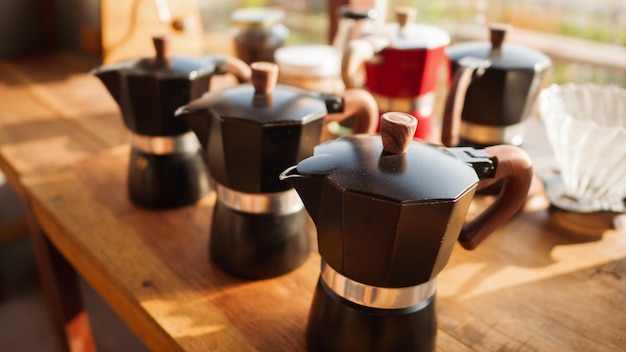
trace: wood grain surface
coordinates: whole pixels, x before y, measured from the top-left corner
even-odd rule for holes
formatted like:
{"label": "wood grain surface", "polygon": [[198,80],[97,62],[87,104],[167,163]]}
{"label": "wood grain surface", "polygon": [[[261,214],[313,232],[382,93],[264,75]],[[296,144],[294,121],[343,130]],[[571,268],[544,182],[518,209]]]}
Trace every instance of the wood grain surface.
{"label": "wood grain surface", "polygon": [[[88,72],[90,64],[63,53],[28,60],[0,61],[0,167],[27,202],[39,226],[59,253],[87,280],[148,347],[156,351],[249,351],[303,351],[308,310],[319,271],[320,257],[314,250],[304,265],[293,272],[270,280],[248,281],[229,276],[211,264],[208,254],[210,220],[215,199],[212,193],[194,205],[173,210],[159,211],[142,209],[129,202],[126,194],[127,136],[115,105],[104,89]],[[471,252],[456,246],[438,281],[438,351],[622,351],[626,339],[626,234],[610,229],[597,238],[578,238],[554,225],[540,181],[536,178],[524,209]],[[540,165],[549,153],[539,119],[532,119],[526,149]],[[474,201],[471,217],[482,210],[491,200],[487,196]]]}

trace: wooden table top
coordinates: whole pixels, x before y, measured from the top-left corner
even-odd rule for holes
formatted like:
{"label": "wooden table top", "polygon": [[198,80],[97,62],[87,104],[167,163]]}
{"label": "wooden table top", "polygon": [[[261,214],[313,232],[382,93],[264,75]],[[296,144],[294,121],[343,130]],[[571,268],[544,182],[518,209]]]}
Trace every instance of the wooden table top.
{"label": "wooden table top", "polygon": [[[129,150],[128,137],[115,104],[99,81],[87,73],[95,64],[72,55],[58,53],[30,59],[0,61],[0,167],[28,203],[51,242],[151,349],[196,351],[221,350],[299,351],[304,349],[304,332],[313,292],[319,273],[320,256],[313,251],[305,264],[293,272],[271,280],[245,281],[225,274],[211,264],[208,254],[209,227],[215,198],[212,193],[194,205],[172,210],[145,210],[130,203],[126,193],[126,171]],[[553,224],[540,182],[536,182],[525,208],[472,252],[456,246],[448,264],[439,277],[437,294],[439,329],[437,344],[439,351],[494,351],[498,350],[541,351],[621,351],[626,342],[626,234],[612,229],[593,239],[575,237]],[[533,119],[526,148],[538,163],[544,162],[546,150],[539,120]]]}

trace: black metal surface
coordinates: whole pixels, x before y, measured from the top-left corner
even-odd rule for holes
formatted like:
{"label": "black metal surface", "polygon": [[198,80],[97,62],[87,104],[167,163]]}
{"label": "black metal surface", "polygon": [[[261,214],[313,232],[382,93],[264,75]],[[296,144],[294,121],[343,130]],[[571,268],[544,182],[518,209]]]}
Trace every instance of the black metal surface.
{"label": "black metal surface", "polygon": [[172,208],[192,204],[207,194],[210,190],[208,169],[204,156],[200,150],[194,153],[178,153],[166,155],[159,155],[147,154],[132,148],[128,170],[128,190],[130,198],[136,204],[150,208]]}
{"label": "black metal surface", "polygon": [[94,69],[91,73],[98,77],[118,104],[126,127],[134,133],[151,136],[169,136],[181,134],[190,131],[184,122],[174,118],[174,113],[177,108],[200,96],[209,90],[210,80],[214,74],[224,73],[224,62],[223,58],[208,56],[203,57],[174,57],[168,60],[161,60],[150,58],[130,60]]}
{"label": "black metal surface", "polygon": [[[441,147],[419,142],[412,143],[406,153],[400,156],[404,161],[395,160],[398,156],[384,154],[380,135],[357,135],[338,139],[316,146],[313,157],[308,158],[299,163],[297,167],[298,172],[308,176],[324,176],[345,190],[405,204],[438,201],[453,201],[462,195],[469,188],[476,184],[478,177],[471,167],[460,161]],[[399,169],[395,173],[389,166],[396,165]]]}
{"label": "black metal surface", "polygon": [[437,328],[435,299],[434,295],[425,307],[417,311],[405,310],[388,310],[365,308],[349,302],[339,297],[326,287],[320,279],[316,287],[307,325],[306,338],[307,349],[312,352],[335,352],[354,351],[367,352],[400,351],[426,352],[435,350]]}
{"label": "black metal surface", "polygon": [[[482,75],[474,77],[468,88],[462,113],[462,120],[481,125],[492,126],[510,126],[521,122],[530,114],[533,103],[538,95],[544,74],[551,65],[551,60],[545,54],[529,48],[504,43],[501,48],[493,49],[491,42],[471,42],[452,45],[445,50],[451,64],[451,75],[460,68],[460,60],[468,57],[489,60],[491,64]],[[471,136],[462,136],[467,140],[472,141]]]}
{"label": "black metal surface", "polygon": [[246,193],[274,193],[292,188],[278,179],[279,174],[286,168],[313,154],[313,149],[319,142],[324,119],[328,113],[341,112],[344,107],[342,98],[334,95],[311,93],[295,88],[278,85],[271,94],[255,94],[252,85],[246,84],[215,92],[211,92],[178,110],[177,115],[188,124],[197,135],[207,152],[211,173],[217,182],[229,188]]}
{"label": "black metal surface", "polygon": [[493,156],[489,154],[483,149],[476,149],[472,147],[458,147],[456,148],[447,148],[446,150],[456,156],[461,161],[472,167],[480,179],[487,178],[494,178],[496,166],[494,163]]}
{"label": "black metal surface", "polygon": [[[225,59],[211,56],[197,57],[174,56],[169,58],[156,57],[128,60],[94,69],[92,73],[100,79],[119,106],[125,126],[133,133],[146,136],[178,136],[189,131],[187,124],[174,116],[176,109],[208,91],[212,75],[225,73]],[[191,204],[205,195],[209,189],[209,180],[208,167],[201,153],[177,153],[166,155],[154,155],[141,152],[133,148],[131,152],[128,177],[128,190],[130,198],[136,204],[151,208],[169,208]]]}
{"label": "black metal surface", "polygon": [[258,214],[240,213],[225,206],[218,201],[215,206],[210,235],[210,258],[219,267],[230,274],[250,279],[263,279],[278,276],[291,271],[300,266],[310,254],[311,244],[310,219],[304,209],[298,212],[286,215]]}
{"label": "black metal surface", "polygon": [[405,154],[388,154],[383,151],[379,135],[360,135],[340,138],[317,146],[313,157],[304,160],[295,167],[285,171],[283,179],[293,185],[300,195],[317,228],[319,252],[327,263],[344,276],[367,285],[383,287],[403,287],[416,285],[434,278],[447,263],[464,221],[479,179],[477,172],[483,177],[489,177],[494,169],[489,155],[481,150],[444,148],[414,141]]}

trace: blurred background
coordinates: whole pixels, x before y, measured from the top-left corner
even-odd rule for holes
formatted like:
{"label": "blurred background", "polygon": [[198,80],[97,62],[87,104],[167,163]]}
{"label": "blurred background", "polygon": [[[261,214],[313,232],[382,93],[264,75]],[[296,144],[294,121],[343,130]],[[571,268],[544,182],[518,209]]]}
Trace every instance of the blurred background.
{"label": "blurred background", "polygon": [[[50,49],[72,50],[95,56],[102,56],[102,43],[108,31],[132,24],[136,27],[124,29],[128,33],[141,27],[141,22],[150,18],[163,20],[162,8],[170,10],[173,17],[183,3],[190,3],[199,14],[201,31],[204,37],[204,51],[211,53],[223,53],[232,49],[230,15],[236,8],[267,6],[283,8],[287,15],[284,22],[291,32],[286,45],[306,43],[328,43],[332,12],[329,8],[342,3],[364,3],[385,2],[390,10],[396,5],[409,5],[418,9],[418,22],[440,25],[450,32],[453,41],[485,39],[487,31],[481,31],[479,26],[491,22],[505,22],[515,27],[524,44],[546,52],[555,62],[551,81],[558,83],[569,81],[589,81],[597,83],[613,83],[624,86],[626,82],[625,63],[616,63],[615,49],[623,50],[626,43],[626,0],[445,0],[430,1],[422,0],[185,0],[1,0],[0,5],[0,57],[17,56]],[[125,14],[120,22],[112,22],[123,10]]]}

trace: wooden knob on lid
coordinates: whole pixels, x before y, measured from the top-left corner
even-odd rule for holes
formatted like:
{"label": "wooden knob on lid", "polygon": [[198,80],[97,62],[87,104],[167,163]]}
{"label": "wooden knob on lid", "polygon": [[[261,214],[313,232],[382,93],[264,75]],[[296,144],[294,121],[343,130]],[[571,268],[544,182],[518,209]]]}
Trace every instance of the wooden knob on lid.
{"label": "wooden knob on lid", "polygon": [[405,153],[412,141],[417,127],[417,119],[413,116],[409,114],[400,112],[387,112],[381,116],[380,124],[381,132],[380,131],[384,151],[393,154],[400,154]]}
{"label": "wooden knob on lid", "polygon": [[156,57],[159,59],[168,59],[171,55],[171,39],[169,35],[156,35],[152,37],[153,43],[156,53]]}
{"label": "wooden knob on lid", "polygon": [[274,63],[268,62],[255,62],[250,65],[251,71],[251,80],[255,90],[255,94],[271,94],[275,87],[277,82],[278,74],[278,65]]}
{"label": "wooden knob on lid", "polygon": [[490,36],[490,40],[492,45],[492,49],[500,49],[505,38],[506,34],[510,29],[510,25],[505,24],[501,23],[495,23],[490,25],[489,26]]}
{"label": "wooden knob on lid", "polygon": [[404,28],[406,25],[414,22],[417,15],[417,11],[415,8],[407,6],[396,6],[395,11],[396,19],[400,27],[400,28]]}

